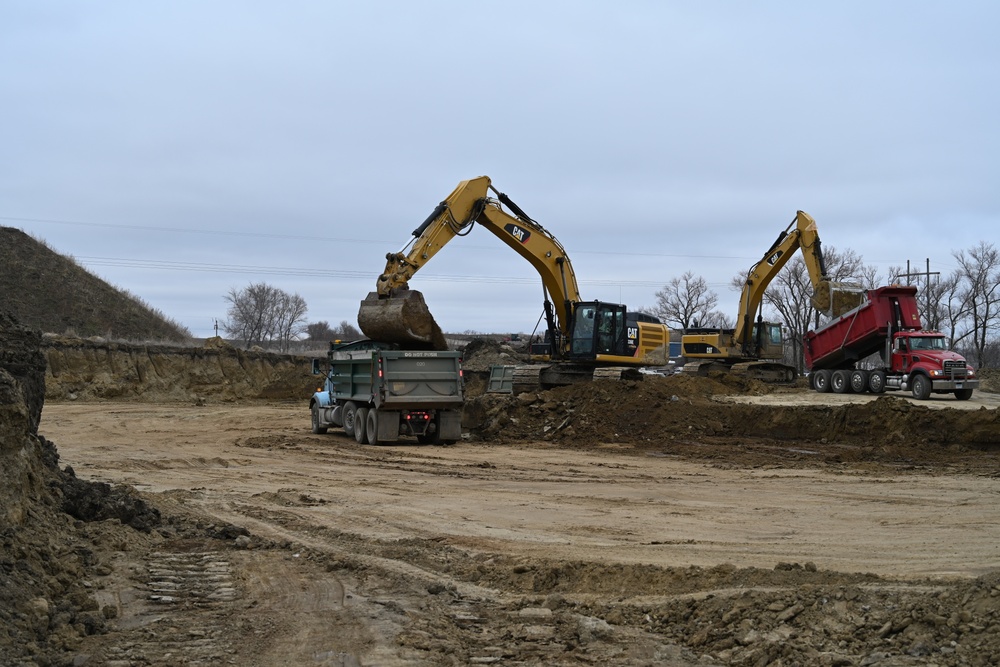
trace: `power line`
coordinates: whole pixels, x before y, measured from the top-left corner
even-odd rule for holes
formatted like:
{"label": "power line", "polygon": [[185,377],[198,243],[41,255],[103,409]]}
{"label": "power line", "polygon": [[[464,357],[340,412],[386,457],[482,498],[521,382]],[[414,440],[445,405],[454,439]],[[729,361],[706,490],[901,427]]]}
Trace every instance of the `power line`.
{"label": "power line", "polygon": [[[198,229],[179,227],[149,226],[77,221],[9,216],[0,216],[0,220],[104,228],[175,233],[185,233],[207,235],[232,236],[255,238],[318,241],[342,244],[346,243],[369,244],[385,244],[384,240],[353,239],[336,237],[297,235],[225,230]],[[718,259],[731,260],[755,260],[760,258],[740,256],[621,252],[604,250],[594,251],[581,250],[573,252],[576,255],[599,255],[665,258]],[[465,249],[493,249],[493,246],[472,245],[462,244]]]}
{"label": "power line", "polygon": [[[372,279],[376,276],[372,272],[350,271],[318,268],[257,266],[251,265],[235,265],[121,258],[79,256],[75,259],[91,266],[105,266],[146,270],[163,270],[220,273],[242,273],[258,275],[274,275],[304,277],[353,279]],[[437,275],[430,273],[421,272],[418,280],[431,282],[504,283],[537,284],[538,277],[524,277],[469,275]],[[662,283],[658,281],[618,280],[579,280],[581,284],[604,286],[662,287]]]}

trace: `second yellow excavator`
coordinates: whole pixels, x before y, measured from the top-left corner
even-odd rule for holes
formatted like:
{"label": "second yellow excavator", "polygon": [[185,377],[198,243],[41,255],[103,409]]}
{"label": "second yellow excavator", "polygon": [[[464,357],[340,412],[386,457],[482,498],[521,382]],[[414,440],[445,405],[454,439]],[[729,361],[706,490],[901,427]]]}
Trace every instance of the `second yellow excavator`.
{"label": "second yellow excavator", "polygon": [[453,238],[467,234],[477,222],[529,262],[541,277],[544,295],[543,308],[546,326],[544,341],[531,346],[531,359],[538,364],[515,370],[515,385],[525,386],[532,383],[529,376],[534,373],[540,386],[555,386],[593,377],[617,377],[624,368],[636,371],[643,366],[665,366],[669,360],[669,330],[653,316],[629,311],[625,305],[582,300],[570,258],[558,240],[502,193],[496,190],[488,177],[482,176],[461,182],[416,230],[404,251],[388,254],[385,270],[377,279],[376,289],[361,304],[358,317],[360,329],[371,339],[397,343],[410,348],[446,349],[445,340],[419,292],[409,289],[409,280]]}
{"label": "second yellow excavator", "polygon": [[759,313],[767,287],[796,251],[801,249],[814,292],[811,300],[818,311],[837,316],[860,305],[864,297],[860,286],[832,282],[828,275],[815,220],[805,212],[798,211],[796,217],[778,237],[761,259],[749,269],[742,289],[738,316],[734,329],[687,329],[682,337],[682,355],[690,361],[684,365],[684,372],[704,374],[711,370],[733,371],[767,382],[793,382],[796,376],[796,369],[781,362],[784,350],[781,324],[763,321]]}

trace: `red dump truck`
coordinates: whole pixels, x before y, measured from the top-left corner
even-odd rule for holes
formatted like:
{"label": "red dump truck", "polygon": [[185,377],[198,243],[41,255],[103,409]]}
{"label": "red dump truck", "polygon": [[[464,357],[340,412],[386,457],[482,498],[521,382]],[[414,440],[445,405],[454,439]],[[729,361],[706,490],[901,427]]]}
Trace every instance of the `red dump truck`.
{"label": "red dump truck", "polygon": [[[804,353],[812,388],[819,392],[866,392],[881,393],[886,390],[910,390],[915,398],[923,400],[933,394],[953,393],[958,400],[968,400],[979,383],[975,371],[962,356],[948,349],[946,338],[942,333],[922,330],[916,298],[916,288],[912,286],[890,286],[868,291],[866,302],[814,331],[806,332],[804,339]],[[869,370],[856,367],[857,362],[876,353],[881,353],[882,366]]]}

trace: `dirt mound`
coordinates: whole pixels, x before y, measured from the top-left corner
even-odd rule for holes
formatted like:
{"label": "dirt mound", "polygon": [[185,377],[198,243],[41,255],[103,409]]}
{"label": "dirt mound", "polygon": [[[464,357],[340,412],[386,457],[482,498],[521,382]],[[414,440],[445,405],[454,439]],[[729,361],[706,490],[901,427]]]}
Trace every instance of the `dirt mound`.
{"label": "dirt mound", "polygon": [[171,320],[133,294],[111,285],[85,269],[73,258],[56,253],[43,242],[17,229],[0,226],[0,310],[11,313],[24,325],[47,332],[62,332],[71,330],[82,336],[113,336],[120,339],[185,341],[192,335],[185,327]]}
{"label": "dirt mound", "polygon": [[489,371],[491,366],[500,365],[515,365],[529,362],[526,355],[517,352],[508,344],[487,338],[474,338],[467,343],[463,350],[463,369],[474,372]]}
{"label": "dirt mound", "polygon": [[[653,449],[664,454],[703,452],[698,458],[731,456],[732,438],[745,438],[740,446],[787,446],[789,460],[824,457],[851,462],[875,460],[916,462],[934,460],[944,448],[956,447],[991,451],[1000,448],[1000,414],[996,411],[933,410],[887,394],[869,403],[834,406],[771,406],[721,403],[712,399],[720,395],[776,391],[762,383],[724,375],[705,378],[680,374],[666,378],[653,377],[636,382],[597,381],[515,396],[490,394],[473,397],[466,406],[465,423],[477,438],[490,441],[550,440],[569,447],[588,448],[620,444],[643,451]],[[726,447],[705,447],[715,439],[728,439]]]}

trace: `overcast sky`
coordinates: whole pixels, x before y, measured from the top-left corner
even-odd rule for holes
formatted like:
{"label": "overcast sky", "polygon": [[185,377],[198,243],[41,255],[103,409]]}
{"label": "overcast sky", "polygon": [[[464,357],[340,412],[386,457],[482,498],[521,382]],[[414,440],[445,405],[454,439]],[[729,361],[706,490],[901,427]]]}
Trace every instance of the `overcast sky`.
{"label": "overcast sky", "polygon": [[[373,288],[387,253],[402,249],[413,230],[459,181],[484,174],[562,242],[573,262],[584,297],[650,307],[659,288],[687,271],[703,276],[720,296],[720,308],[735,317],[737,297],[728,281],[757,261],[800,208],[816,218],[824,246],[853,250],[882,271],[911,262],[948,274],[956,265],[952,252],[997,240],[1000,217],[1000,4],[994,1],[778,2],[384,2],[288,1],[52,2],[4,0],[0,10],[0,224],[21,228],[204,337],[226,316],[225,293],[260,280],[304,297],[309,321],[356,322],[358,303]],[[541,314],[542,288],[534,269],[483,228],[447,246],[414,280],[445,332],[530,332]]]}

